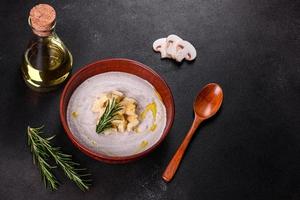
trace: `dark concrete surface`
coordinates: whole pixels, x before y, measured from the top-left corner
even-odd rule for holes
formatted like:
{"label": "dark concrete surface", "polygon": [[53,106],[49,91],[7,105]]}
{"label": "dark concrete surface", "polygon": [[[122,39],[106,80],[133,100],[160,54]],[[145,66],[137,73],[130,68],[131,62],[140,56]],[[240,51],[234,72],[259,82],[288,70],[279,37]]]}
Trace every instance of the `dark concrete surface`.
{"label": "dark concrete surface", "polygon": [[[86,64],[103,58],[122,57],[137,60],[151,67],[163,77],[172,89],[176,106],[176,116],[171,132],[161,146],[147,157],[132,163],[123,165],[109,165],[94,160],[86,156],[74,147],[65,135],[59,120],[59,99],[62,89],[46,94],[36,94],[28,89],[21,78],[20,71],[21,58],[31,34],[27,21],[29,9],[40,1],[19,1],[1,0],[0,5],[0,92],[0,200],[35,200],[66,199],[70,200],[93,199],[161,199],[242,200],[246,199],[261,200],[296,200],[300,199],[300,1],[289,0],[153,0],[49,1],[57,11],[57,32],[74,56],[74,72]],[[58,191],[53,192],[44,188],[37,167],[32,164],[32,158],[26,143],[26,125],[38,126],[45,123],[47,133],[57,133],[55,144],[63,147],[64,151],[74,155],[74,159],[89,169],[93,176],[93,185],[89,192],[83,193],[58,170],[56,174],[62,184]],[[161,174],[189,128],[193,119],[192,102],[199,89],[209,82],[217,82],[222,86],[225,94],[224,104],[219,115],[203,124],[191,143],[173,182],[167,184],[162,181]],[[174,33],[193,43],[199,53],[195,62],[178,64],[169,60],[160,60],[159,54],[152,52],[152,42],[156,39]]]}

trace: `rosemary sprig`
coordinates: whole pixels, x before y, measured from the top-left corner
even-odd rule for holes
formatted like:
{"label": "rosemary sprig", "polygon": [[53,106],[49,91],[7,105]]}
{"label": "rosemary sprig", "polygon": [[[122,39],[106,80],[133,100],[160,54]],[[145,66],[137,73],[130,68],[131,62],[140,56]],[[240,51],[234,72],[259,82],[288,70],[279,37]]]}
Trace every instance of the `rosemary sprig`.
{"label": "rosemary sprig", "polygon": [[47,188],[48,185],[51,189],[56,190],[59,184],[56,178],[52,173],[51,169],[56,168],[56,166],[50,166],[47,161],[49,157],[52,157],[57,165],[61,167],[67,177],[75,183],[81,190],[85,191],[89,189],[89,184],[90,180],[83,179],[83,177],[89,176],[91,174],[79,174],[79,171],[83,170],[75,167],[80,165],[72,161],[71,155],[65,154],[61,151],[59,147],[52,147],[50,142],[55,136],[44,138],[41,135],[43,126],[38,128],[34,128],[28,127],[27,136],[28,134],[28,145],[30,146],[33,157],[33,161],[38,165],[44,183]]}
{"label": "rosemary sprig", "polygon": [[121,110],[122,108],[122,107],[119,102],[116,101],[114,97],[111,101],[110,99],[107,104],[104,112],[100,118],[100,119],[96,126],[96,131],[98,134],[103,133],[103,131],[107,129],[112,127],[112,123],[111,123],[114,119],[117,114],[117,112]]}
{"label": "rosemary sprig", "polygon": [[[47,152],[45,152],[45,149],[41,143],[39,137],[40,139],[39,133],[41,133],[41,129],[44,127],[34,128],[28,127],[27,132],[28,140],[28,144],[30,147],[31,151],[33,155],[33,163],[37,165],[40,171],[45,187],[49,186],[51,189],[55,190],[58,188],[58,184],[59,184],[56,178],[53,174],[51,170],[53,168],[55,168],[55,166],[50,166],[47,162],[49,156]],[[46,138],[46,140],[51,140],[51,136],[50,138]]]}

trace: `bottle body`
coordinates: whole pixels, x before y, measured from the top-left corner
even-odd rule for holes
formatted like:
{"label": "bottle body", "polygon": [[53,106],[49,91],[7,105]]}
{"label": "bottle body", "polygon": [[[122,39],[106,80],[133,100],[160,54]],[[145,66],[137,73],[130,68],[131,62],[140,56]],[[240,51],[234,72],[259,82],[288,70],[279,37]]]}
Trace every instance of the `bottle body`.
{"label": "bottle body", "polygon": [[68,78],[71,73],[73,61],[72,55],[63,43],[59,38],[54,31],[48,36],[42,37],[35,35],[29,43],[28,47],[24,54],[23,59],[22,67],[21,67],[24,80],[29,87],[34,90],[40,92],[45,92],[50,91],[58,87]]}

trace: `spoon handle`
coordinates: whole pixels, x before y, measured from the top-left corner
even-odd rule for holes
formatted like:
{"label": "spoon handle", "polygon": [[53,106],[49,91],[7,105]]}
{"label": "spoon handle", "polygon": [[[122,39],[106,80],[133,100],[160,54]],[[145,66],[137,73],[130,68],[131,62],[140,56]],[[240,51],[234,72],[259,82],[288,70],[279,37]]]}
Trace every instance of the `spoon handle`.
{"label": "spoon handle", "polygon": [[192,137],[199,125],[203,120],[196,116],[191,127],[184,139],[180,146],[177,150],[172,159],[169,163],[164,172],[162,176],[163,179],[167,182],[171,181],[177,170],[181,161],[187,147]]}

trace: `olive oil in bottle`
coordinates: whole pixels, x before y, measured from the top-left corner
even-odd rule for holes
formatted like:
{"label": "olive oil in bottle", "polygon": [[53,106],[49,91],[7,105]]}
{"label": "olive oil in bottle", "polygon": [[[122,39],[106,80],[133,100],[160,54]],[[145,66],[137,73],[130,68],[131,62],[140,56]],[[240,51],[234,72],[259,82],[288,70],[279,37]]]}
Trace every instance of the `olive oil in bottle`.
{"label": "olive oil in bottle", "polygon": [[21,68],[22,70],[22,74],[26,84],[32,89],[36,91],[43,92],[49,91],[55,89],[63,83],[68,78],[71,73],[72,65],[72,55],[54,31],[56,14],[54,9],[50,5],[44,4],[39,4],[31,9],[29,18],[28,20],[34,34],[24,54],[23,63]]}

